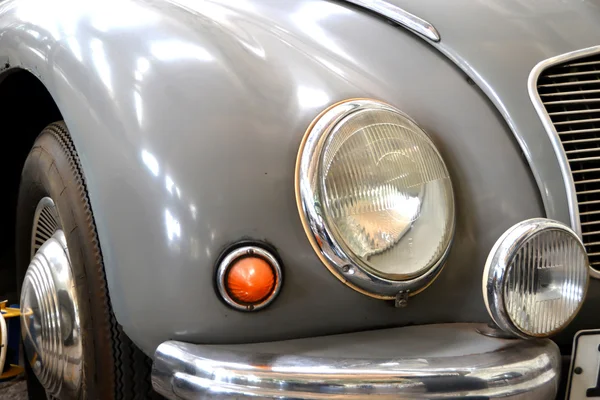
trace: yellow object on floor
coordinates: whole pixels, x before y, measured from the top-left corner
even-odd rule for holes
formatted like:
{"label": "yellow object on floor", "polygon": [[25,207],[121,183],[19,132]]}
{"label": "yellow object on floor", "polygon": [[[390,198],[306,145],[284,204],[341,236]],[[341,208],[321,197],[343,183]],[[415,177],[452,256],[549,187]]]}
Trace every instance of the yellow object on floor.
{"label": "yellow object on floor", "polygon": [[0,323],[1,327],[0,346],[0,382],[14,378],[22,373],[24,369],[18,365],[10,364],[10,368],[6,369],[4,368],[5,364],[8,345],[8,320],[14,319],[15,323],[19,323],[18,318],[20,315],[20,310],[17,308],[6,307],[7,301],[2,301],[0,304]]}

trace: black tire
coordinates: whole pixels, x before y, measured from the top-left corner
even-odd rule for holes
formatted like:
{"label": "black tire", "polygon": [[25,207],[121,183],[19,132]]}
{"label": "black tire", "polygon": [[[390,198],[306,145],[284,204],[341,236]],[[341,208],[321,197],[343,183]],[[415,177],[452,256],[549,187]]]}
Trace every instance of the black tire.
{"label": "black tire", "polygon": [[[18,287],[20,288],[31,257],[31,236],[35,210],[42,197],[50,197],[54,202],[58,211],[60,222],[66,237],[76,286],[76,294],[79,304],[84,358],[81,399],[140,399],[159,398],[152,390],[150,381],[151,361],[130,340],[116,321],[112,311],[98,238],[81,165],[66,126],[63,122],[56,122],[45,128],[37,139],[25,162],[22,174],[17,207],[17,219],[16,246]],[[27,379],[30,399],[41,399],[45,392],[29,368]]]}

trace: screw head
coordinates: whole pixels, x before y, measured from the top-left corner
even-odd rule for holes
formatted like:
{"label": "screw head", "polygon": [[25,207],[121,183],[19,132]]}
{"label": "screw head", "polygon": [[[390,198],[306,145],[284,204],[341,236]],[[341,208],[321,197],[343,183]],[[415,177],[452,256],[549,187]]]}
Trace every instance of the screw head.
{"label": "screw head", "polygon": [[576,374],[578,374],[578,375],[582,373],[583,371],[581,367],[575,367],[573,372]]}

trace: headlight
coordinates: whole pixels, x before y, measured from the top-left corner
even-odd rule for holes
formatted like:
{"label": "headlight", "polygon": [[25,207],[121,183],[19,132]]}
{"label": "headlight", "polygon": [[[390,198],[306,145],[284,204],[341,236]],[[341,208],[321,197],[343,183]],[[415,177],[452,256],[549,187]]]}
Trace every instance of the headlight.
{"label": "headlight", "polygon": [[585,297],[589,280],[588,268],[589,264],[585,248],[575,233],[564,225],[548,219],[537,218],[521,222],[507,230],[495,244],[486,262],[483,279],[483,293],[487,309],[495,323],[506,332],[524,338],[550,336],[563,329],[576,315]]}
{"label": "headlight", "polygon": [[453,236],[455,215],[452,187],[447,168],[433,143],[421,128],[402,112],[386,104],[370,100],[352,100],[335,105],[317,118],[308,131],[298,157],[296,185],[298,203],[304,226],[315,249],[322,260],[336,276],[353,288],[373,297],[394,298],[400,291],[414,293],[422,289],[434,279],[443,264]]}

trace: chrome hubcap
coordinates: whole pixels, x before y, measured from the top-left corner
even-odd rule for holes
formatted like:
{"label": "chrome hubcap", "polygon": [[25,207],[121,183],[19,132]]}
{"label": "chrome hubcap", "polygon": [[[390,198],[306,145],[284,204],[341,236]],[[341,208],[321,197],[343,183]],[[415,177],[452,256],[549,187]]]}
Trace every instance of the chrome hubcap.
{"label": "chrome hubcap", "polygon": [[82,377],[83,357],[79,312],[74,280],[65,235],[61,229],[54,204],[50,198],[44,198],[37,207],[32,235],[32,249],[36,250],[25,276],[21,294],[21,319],[22,335],[25,353],[36,376],[51,396],[64,397],[76,397],[80,390]]}

